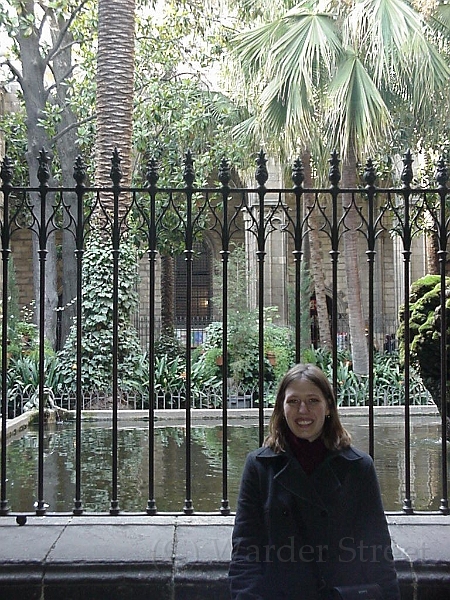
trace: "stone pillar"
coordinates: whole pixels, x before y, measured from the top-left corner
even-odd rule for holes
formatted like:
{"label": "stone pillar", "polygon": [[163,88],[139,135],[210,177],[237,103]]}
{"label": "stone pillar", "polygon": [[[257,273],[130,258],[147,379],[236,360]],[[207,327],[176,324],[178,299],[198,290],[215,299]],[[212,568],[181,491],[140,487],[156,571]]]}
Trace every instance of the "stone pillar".
{"label": "stone pillar", "polygon": [[[276,324],[285,325],[288,321],[287,274],[287,260],[288,244],[287,233],[282,230],[286,220],[284,211],[278,208],[279,203],[284,200],[279,193],[268,192],[265,196],[264,204],[265,218],[270,218],[271,223],[267,225],[269,234],[266,238],[265,247],[266,254],[264,264],[264,306],[277,306],[280,319]],[[245,229],[245,244],[247,256],[248,276],[248,292],[249,308],[256,308],[258,304],[258,262],[256,253],[258,248],[253,219],[258,223],[259,217],[259,200],[257,194],[249,194],[249,210],[253,217],[249,214],[244,215]],[[270,189],[283,187],[281,170],[278,162],[269,159],[268,164],[269,178],[266,184],[266,188]],[[249,187],[255,186],[255,182],[250,182]]]}
{"label": "stone pillar", "polygon": [[[146,252],[139,262],[139,304],[137,313],[135,316],[135,326],[139,333],[142,347],[144,348],[148,347],[149,338],[150,308],[150,291],[149,287],[150,275],[150,264]],[[156,338],[159,336],[161,324],[161,261],[159,253],[156,260],[155,279],[155,326],[156,324],[155,334]]]}

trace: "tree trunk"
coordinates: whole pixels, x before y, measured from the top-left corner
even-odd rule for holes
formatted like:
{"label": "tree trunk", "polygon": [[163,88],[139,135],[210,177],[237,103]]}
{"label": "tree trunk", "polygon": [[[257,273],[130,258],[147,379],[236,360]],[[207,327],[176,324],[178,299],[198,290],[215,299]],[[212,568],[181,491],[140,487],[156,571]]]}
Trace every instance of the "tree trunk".
{"label": "tree trunk", "polygon": [[[316,305],[319,328],[320,342],[321,347],[326,348],[331,348],[331,335],[326,296],[324,274],[325,271],[323,267],[321,246],[319,236],[319,229],[316,216],[316,211],[312,211],[308,219],[308,224],[310,228],[308,235],[311,250],[310,271],[313,279],[316,301]],[[304,170],[305,180],[304,184],[306,188],[312,187],[312,179],[310,158],[310,152],[305,152],[302,157],[302,162]],[[304,203],[305,214],[309,212],[308,206],[312,206],[315,198],[305,194]]]}
{"label": "tree trunk", "polygon": [[[20,28],[16,37],[19,44],[22,66],[22,75],[19,80],[22,89],[27,115],[26,119],[28,151],[26,155],[29,173],[29,182],[31,187],[39,187],[39,182],[37,177],[39,152],[44,148],[49,151],[51,143],[44,128],[37,125],[42,117],[48,95],[44,83],[46,64],[41,55],[38,32],[34,30],[26,36]],[[40,242],[37,235],[33,233],[33,280],[36,305],[36,321],[39,326],[41,284],[45,286],[44,310],[44,336],[54,347],[56,340],[56,309],[58,304],[57,283],[57,260],[54,234],[50,234],[45,242],[45,252],[40,256]],[[34,193],[31,200],[36,218],[41,225],[41,206],[40,197]],[[52,207],[52,200],[48,197],[46,202],[44,219],[46,223],[51,223]],[[26,2],[25,10],[30,16],[34,15],[34,2]],[[41,281],[40,270],[42,265],[46,265],[44,281]]]}
{"label": "tree trunk", "polygon": [[[352,204],[352,197],[348,194],[344,194],[342,200],[344,212],[351,206],[345,218],[345,223],[349,230],[344,233],[344,254],[347,285],[346,296],[347,296],[352,362],[354,372],[360,375],[367,375],[369,371],[369,358],[365,322],[363,313],[358,251],[358,233],[357,228],[360,222],[356,207]],[[342,187],[356,187],[357,183],[356,179],[357,167],[356,158],[353,152],[349,150],[349,156],[343,164]]]}
{"label": "tree trunk", "polygon": [[440,266],[438,256],[439,245],[438,236],[436,232],[431,232],[426,235],[426,248],[427,270],[428,274],[440,274]]}
{"label": "tree trunk", "polygon": [[173,337],[174,333],[175,309],[174,289],[175,267],[175,261],[173,257],[169,255],[161,255],[161,334],[168,336]]}
{"label": "tree trunk", "polygon": [[[122,176],[121,186],[131,185],[131,160],[134,70],[135,8],[135,0],[98,0],[98,53],[97,76],[97,96],[96,100],[97,112],[96,169],[95,182],[97,186],[111,186],[110,174],[112,153],[116,147],[120,152]],[[112,209],[110,195],[104,199],[108,209]]]}
{"label": "tree trunk", "polygon": [[[67,31],[64,46],[57,52],[53,61],[53,71],[57,85],[57,92],[56,101],[62,109],[56,144],[60,161],[62,176],[62,186],[67,187],[73,187],[75,183],[73,177],[73,169],[78,152],[76,120],[75,116],[69,107],[68,87],[64,85],[64,81],[70,74],[72,67],[72,55],[71,51],[73,36]],[[75,254],[76,244],[73,227],[72,231],[66,230],[69,223],[69,216],[65,211],[64,216],[64,227],[62,233],[62,269],[61,302],[63,309],[61,313],[60,333],[58,343],[63,347],[76,313],[76,306],[74,301],[77,292],[76,271],[77,267]],[[54,45],[67,22],[61,17],[54,14],[52,20],[52,38]],[[66,204],[71,206],[72,216],[76,217],[76,195],[67,193],[64,197]]]}

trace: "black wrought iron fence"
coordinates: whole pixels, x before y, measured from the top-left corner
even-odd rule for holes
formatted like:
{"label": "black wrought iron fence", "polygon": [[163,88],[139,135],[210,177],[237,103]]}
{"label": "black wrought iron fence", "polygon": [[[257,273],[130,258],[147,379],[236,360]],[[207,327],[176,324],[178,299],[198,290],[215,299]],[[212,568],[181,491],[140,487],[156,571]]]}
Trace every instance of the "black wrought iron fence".
{"label": "black wrought iron fence", "polygon": [[[232,184],[230,164],[223,159],[218,172],[219,186],[195,187],[194,159],[188,152],[184,162],[184,188],[159,188],[157,162],[149,162],[146,187],[124,189],[120,184],[120,162],[114,153],[111,187],[99,189],[85,184],[85,168],[80,158],[74,168],[74,188],[51,187],[48,159],[44,150],[39,159],[39,188],[15,187],[12,161],[5,157],[1,166],[3,213],[1,222],[2,274],[1,516],[15,509],[8,506],[7,419],[22,409],[24,391],[20,379],[34,356],[33,386],[31,394],[39,422],[36,515],[46,514],[44,440],[49,399],[74,413],[76,426],[74,516],[84,513],[81,473],[82,413],[88,405],[112,410],[110,515],[119,515],[118,454],[119,411],[123,408],[144,408],[148,418],[148,503],[142,509],[148,516],[158,513],[155,492],[155,410],[169,407],[183,410],[186,440],[184,514],[194,513],[191,445],[192,415],[197,408],[220,408],[222,488],[219,513],[230,514],[228,486],[228,442],[229,410],[246,407],[256,412],[260,444],[264,437],[266,415],[281,370],[293,363],[313,358],[320,362],[327,351],[316,350],[329,343],[329,376],[343,404],[354,405],[356,396],[347,382],[362,382],[369,437],[369,450],[373,455],[377,405],[401,405],[404,430],[404,513],[414,513],[411,485],[411,404],[437,402],[441,425],[440,512],[448,515],[448,360],[446,299],[450,290],[446,273],[449,225],[447,169],[442,160],[437,167],[436,184],[427,188],[413,187],[412,155],[405,154],[401,184],[395,188],[378,188],[372,161],[367,162],[360,188],[340,188],[339,158],[333,153],[330,163],[330,186],[321,188],[306,187],[300,160],[293,165],[291,186],[267,188],[268,173],[264,154],[258,155],[255,187],[237,187]],[[61,233],[70,234],[74,247],[76,293],[70,304],[75,306],[75,317],[61,353],[49,356],[47,340],[56,306],[49,306],[50,247]],[[12,295],[11,258],[23,252],[23,232],[29,232],[28,264],[35,270],[36,331],[35,346],[24,351],[24,339],[14,360],[11,351],[15,316]],[[172,237],[185,256],[183,327],[171,330],[179,345],[176,357],[171,349],[161,353],[161,316],[167,308],[164,284],[159,283],[160,259]],[[197,240],[207,240],[221,284],[215,285],[211,274],[208,293],[193,295]],[[412,281],[426,274],[423,269],[425,244],[415,242],[433,238],[439,274],[412,293]],[[397,361],[398,385],[394,390],[378,371],[379,354],[397,355]],[[413,335],[419,326],[431,330],[430,371],[421,362]],[[130,258],[146,258],[145,286],[138,287],[128,276]],[[432,324],[411,319],[419,296],[435,308]],[[136,313],[147,328],[145,352],[138,356],[140,345],[131,324]],[[202,302],[214,301],[213,320],[206,328],[197,326]],[[245,249],[244,288],[236,288],[243,273],[232,264],[237,247]],[[108,394],[98,392],[101,376],[108,381]],[[326,298],[320,298],[317,280],[321,276]],[[88,265],[101,279],[85,275]],[[325,321],[320,321],[320,305],[326,309]],[[403,329],[396,318],[401,308]],[[437,286],[437,301],[430,293]],[[229,300],[237,289],[238,299]]]}

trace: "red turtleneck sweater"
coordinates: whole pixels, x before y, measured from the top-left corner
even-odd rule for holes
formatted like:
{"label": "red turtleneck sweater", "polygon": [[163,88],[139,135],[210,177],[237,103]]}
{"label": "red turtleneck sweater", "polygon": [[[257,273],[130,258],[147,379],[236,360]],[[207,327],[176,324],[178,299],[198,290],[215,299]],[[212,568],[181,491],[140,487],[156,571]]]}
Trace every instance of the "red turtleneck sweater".
{"label": "red turtleneck sweater", "polygon": [[327,455],[328,451],[321,437],[311,442],[297,437],[289,430],[288,432],[287,439],[291,450],[294,455],[307,475],[310,475],[316,468],[323,461]]}

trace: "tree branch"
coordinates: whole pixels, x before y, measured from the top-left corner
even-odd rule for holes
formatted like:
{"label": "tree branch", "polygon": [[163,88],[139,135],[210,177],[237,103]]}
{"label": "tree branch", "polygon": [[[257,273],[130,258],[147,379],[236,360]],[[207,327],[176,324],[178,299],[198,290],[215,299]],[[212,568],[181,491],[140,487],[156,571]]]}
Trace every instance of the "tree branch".
{"label": "tree branch", "polygon": [[60,50],[63,40],[67,33],[76,16],[80,13],[83,8],[85,4],[87,4],[88,0],[82,0],[78,7],[74,9],[69,18],[65,23],[64,27],[60,31],[58,36],[53,45],[53,47],[48,54],[46,58],[46,64],[48,65],[49,63]]}
{"label": "tree branch", "polygon": [[46,21],[47,21],[50,9],[42,4],[42,2],[37,3],[43,11],[44,13],[39,28],[37,29],[38,33],[38,39],[42,39],[41,38]]}
{"label": "tree branch", "polygon": [[13,65],[9,59],[4,60],[1,64],[0,62],[0,67],[3,66],[7,66],[10,70],[21,86],[23,81],[22,75],[20,71]]}
{"label": "tree branch", "polygon": [[61,46],[53,52],[52,53],[52,60],[53,60],[62,53],[68,49],[72,47],[78,43],[76,40],[72,40],[72,41],[68,43],[63,46]]}
{"label": "tree branch", "polygon": [[75,68],[75,65],[71,65],[70,67],[62,77],[58,80],[52,66],[49,66],[49,67],[51,71],[55,82],[48,88],[47,89],[48,93],[50,93],[53,89],[57,89],[61,82],[66,80],[73,72]]}
{"label": "tree branch", "polygon": [[76,127],[89,122],[95,119],[95,115],[86,118],[80,121],[78,121],[66,127],[55,135],[51,140],[52,143],[56,142],[56,141],[62,137],[67,133]]}

